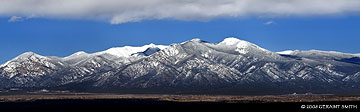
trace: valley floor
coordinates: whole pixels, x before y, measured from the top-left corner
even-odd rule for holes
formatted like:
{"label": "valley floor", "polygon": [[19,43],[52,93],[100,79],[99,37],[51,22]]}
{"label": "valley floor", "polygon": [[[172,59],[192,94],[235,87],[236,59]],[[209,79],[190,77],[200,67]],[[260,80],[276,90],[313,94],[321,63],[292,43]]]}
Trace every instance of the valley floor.
{"label": "valley floor", "polygon": [[299,94],[277,95],[250,96],[222,95],[172,95],[164,94],[166,95],[158,94],[113,94],[103,93],[105,94],[97,93],[28,93],[26,94],[0,94],[0,102],[14,102],[25,101],[48,100],[58,100],[81,99],[91,100],[102,99],[149,99],[162,101],[183,102],[211,102],[234,103],[264,103],[287,102],[309,102],[342,101],[360,101],[360,96],[342,96],[327,94]]}
{"label": "valley floor", "polygon": [[322,94],[302,94],[280,95],[249,96],[219,95],[170,95],[148,94],[116,94],[82,93],[30,93],[26,94],[19,94],[15,95],[5,94],[0,95],[0,107],[2,110],[31,111],[62,111],[95,110],[103,111],[124,110],[155,110],[166,111],[213,110],[231,110],[235,109],[240,110],[248,109],[257,110],[261,109],[276,110],[300,110],[304,111],[325,110],[327,111],[332,110],[340,111],[347,110],[358,111],[360,107],[360,96],[341,96]]}

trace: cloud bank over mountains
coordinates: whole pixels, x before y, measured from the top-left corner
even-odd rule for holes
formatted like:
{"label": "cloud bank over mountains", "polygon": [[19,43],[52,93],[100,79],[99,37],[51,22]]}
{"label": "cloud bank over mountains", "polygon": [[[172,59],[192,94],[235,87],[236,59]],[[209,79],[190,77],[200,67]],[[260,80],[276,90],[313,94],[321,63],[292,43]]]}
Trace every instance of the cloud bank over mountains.
{"label": "cloud bank over mountains", "polygon": [[112,24],[118,24],[130,22],[135,22],[145,20],[173,19],[178,20],[188,20],[205,21],[217,18],[233,18],[250,16],[263,17],[277,17],[300,16],[312,16],[333,15],[355,13],[360,13],[360,0],[0,0],[0,17],[19,17],[69,19],[107,20]]}

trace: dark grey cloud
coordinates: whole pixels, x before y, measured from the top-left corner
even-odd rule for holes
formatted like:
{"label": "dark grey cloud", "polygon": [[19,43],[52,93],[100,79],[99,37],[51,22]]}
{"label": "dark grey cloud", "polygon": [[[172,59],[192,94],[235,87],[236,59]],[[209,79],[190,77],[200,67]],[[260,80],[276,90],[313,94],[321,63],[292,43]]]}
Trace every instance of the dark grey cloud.
{"label": "dark grey cloud", "polygon": [[229,17],[257,16],[266,17],[302,16],[312,16],[356,13],[360,12],[360,0],[0,0],[0,16],[10,17],[15,16],[47,18],[83,19],[98,20],[106,20],[113,24],[117,24],[129,22],[135,22],[143,20],[162,19],[191,20],[197,20],[201,21],[206,20],[210,20],[214,18]]}

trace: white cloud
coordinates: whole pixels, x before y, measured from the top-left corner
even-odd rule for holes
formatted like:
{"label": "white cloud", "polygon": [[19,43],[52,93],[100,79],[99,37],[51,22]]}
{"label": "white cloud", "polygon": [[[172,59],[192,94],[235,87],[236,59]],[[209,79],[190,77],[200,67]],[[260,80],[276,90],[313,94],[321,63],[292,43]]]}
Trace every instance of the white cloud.
{"label": "white cloud", "polygon": [[277,24],[273,21],[268,21],[263,24],[268,25]]}
{"label": "white cloud", "polygon": [[134,22],[143,20],[160,19],[192,20],[200,20],[198,21],[210,20],[214,18],[239,17],[250,16],[273,17],[296,16],[311,16],[332,15],[352,13],[360,13],[360,0],[0,0],[0,16],[6,16],[19,15],[25,17],[55,18],[79,19],[106,20],[113,24],[117,24],[129,22]]}
{"label": "white cloud", "polygon": [[21,17],[17,16],[14,16],[10,17],[11,18],[7,21],[10,22],[17,22],[25,20]]}

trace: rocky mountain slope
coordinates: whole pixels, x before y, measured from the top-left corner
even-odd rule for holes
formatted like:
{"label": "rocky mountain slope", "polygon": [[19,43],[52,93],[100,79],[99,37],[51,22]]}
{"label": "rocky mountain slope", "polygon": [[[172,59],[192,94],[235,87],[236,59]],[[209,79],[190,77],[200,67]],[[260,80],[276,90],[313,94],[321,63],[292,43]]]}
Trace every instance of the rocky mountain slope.
{"label": "rocky mountain slope", "polygon": [[360,92],[360,59],[359,55],[334,52],[312,50],[308,51],[300,51],[272,52],[249,42],[233,38],[226,38],[222,42],[216,43],[209,43],[199,39],[195,39],[178,44],[173,44],[168,46],[156,45],[152,44],[139,47],[132,47],[128,46],[108,49],[108,50],[90,54],[83,52],[77,52],[70,56],[62,58],[47,56],[43,56],[30,52],[25,53],[15,58],[0,66],[0,88],[7,89],[15,88],[28,89],[45,89],[82,91],[105,92],[136,93],[179,93],[202,94],[274,94],[305,93],[309,92],[316,93],[349,94],[356,94]]}

